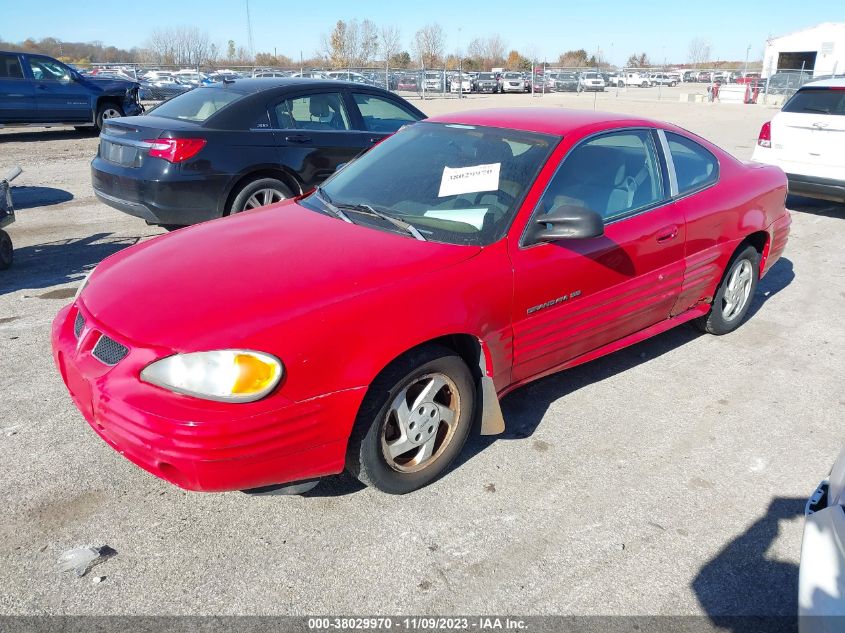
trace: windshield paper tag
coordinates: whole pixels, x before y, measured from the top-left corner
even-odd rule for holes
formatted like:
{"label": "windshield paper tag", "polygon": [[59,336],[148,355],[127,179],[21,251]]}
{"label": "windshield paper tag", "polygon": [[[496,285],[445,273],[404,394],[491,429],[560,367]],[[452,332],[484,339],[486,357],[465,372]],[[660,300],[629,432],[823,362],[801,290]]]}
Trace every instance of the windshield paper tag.
{"label": "windshield paper tag", "polygon": [[498,190],[499,186],[500,163],[495,163],[466,167],[454,168],[444,167],[438,197],[443,197],[464,194]]}

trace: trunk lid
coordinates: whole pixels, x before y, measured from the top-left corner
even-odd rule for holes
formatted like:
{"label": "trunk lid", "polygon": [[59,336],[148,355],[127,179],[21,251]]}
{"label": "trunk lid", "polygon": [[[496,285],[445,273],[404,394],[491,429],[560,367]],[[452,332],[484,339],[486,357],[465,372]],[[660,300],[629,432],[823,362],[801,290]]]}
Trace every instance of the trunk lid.
{"label": "trunk lid", "polygon": [[152,115],[125,117],[105,121],[100,137],[98,156],[107,162],[129,168],[141,168],[151,146],[148,140],[164,136],[171,137],[187,136],[202,129],[197,123],[159,117]]}

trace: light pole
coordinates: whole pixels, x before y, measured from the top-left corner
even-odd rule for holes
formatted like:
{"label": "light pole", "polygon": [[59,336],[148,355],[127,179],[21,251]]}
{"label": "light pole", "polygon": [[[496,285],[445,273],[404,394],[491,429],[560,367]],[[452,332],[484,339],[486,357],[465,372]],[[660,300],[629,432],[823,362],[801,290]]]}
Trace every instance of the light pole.
{"label": "light pole", "polygon": [[748,61],[750,53],[751,45],[749,44],[747,48],[745,62],[743,74],[744,77],[747,73],[748,65]]}
{"label": "light pole", "polygon": [[[459,70],[458,80],[459,84],[459,92],[458,96],[459,100],[463,98],[462,87],[463,83],[462,70],[462,62],[461,39],[461,27],[458,27],[458,48]],[[445,84],[445,76],[444,78],[444,86]]]}

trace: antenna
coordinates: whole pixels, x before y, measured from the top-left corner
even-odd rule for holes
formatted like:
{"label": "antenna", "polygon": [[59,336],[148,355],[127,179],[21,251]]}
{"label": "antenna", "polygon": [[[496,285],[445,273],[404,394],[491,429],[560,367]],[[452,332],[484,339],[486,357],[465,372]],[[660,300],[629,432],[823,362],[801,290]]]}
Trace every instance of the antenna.
{"label": "antenna", "polygon": [[245,0],[246,10],[247,25],[248,37],[248,50],[251,57],[254,53],[253,34],[251,20],[249,4],[249,0]]}

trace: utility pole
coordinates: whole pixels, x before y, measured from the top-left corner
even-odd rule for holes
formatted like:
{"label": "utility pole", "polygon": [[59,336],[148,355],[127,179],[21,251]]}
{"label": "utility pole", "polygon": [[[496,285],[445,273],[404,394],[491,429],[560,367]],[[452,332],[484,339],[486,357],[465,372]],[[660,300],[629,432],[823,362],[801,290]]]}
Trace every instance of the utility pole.
{"label": "utility pole", "polygon": [[254,52],[254,48],[253,35],[250,12],[249,4],[249,0],[245,0],[246,10],[247,25],[248,35],[248,48],[250,56],[253,56]]}
{"label": "utility pole", "polygon": [[[462,86],[463,84],[462,67],[461,36],[461,27],[458,27],[458,47],[459,69],[458,81],[459,83],[459,99],[463,99]],[[444,78],[444,86],[445,84],[445,76]]]}
{"label": "utility pole", "polygon": [[750,53],[751,45],[749,44],[747,48],[745,62],[743,75],[744,77],[747,73],[748,69],[748,61]]}

